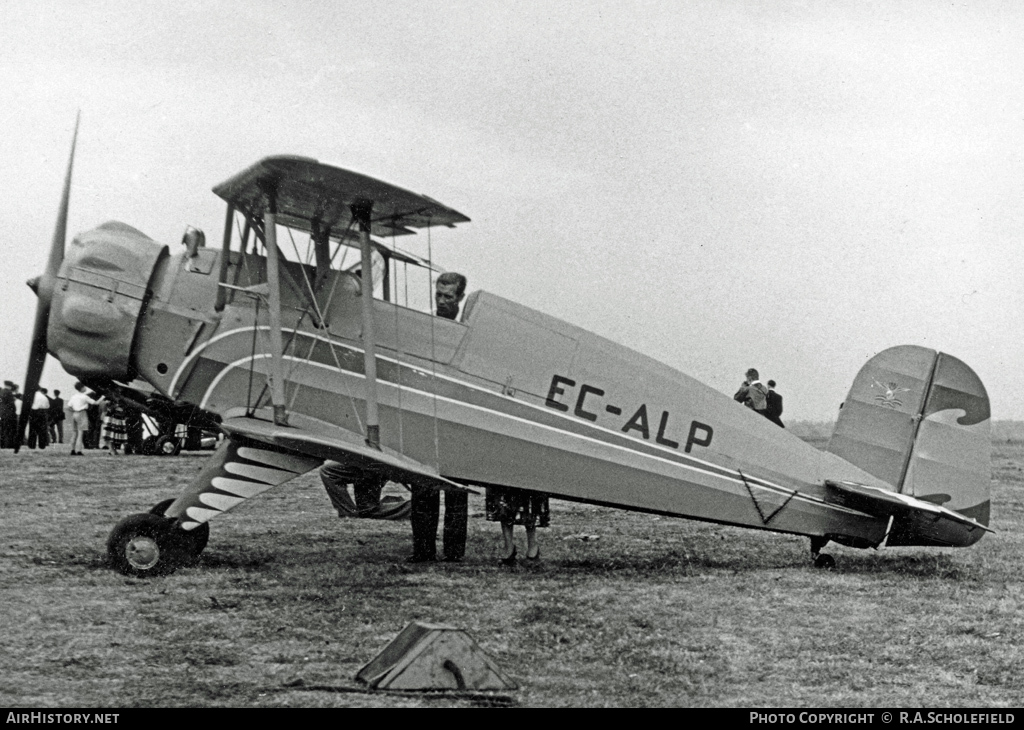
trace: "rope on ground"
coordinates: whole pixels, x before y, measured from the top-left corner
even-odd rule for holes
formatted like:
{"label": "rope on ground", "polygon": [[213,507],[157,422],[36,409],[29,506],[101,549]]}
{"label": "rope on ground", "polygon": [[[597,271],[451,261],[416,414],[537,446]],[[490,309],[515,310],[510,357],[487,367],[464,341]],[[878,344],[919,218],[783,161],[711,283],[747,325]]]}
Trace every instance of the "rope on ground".
{"label": "rope on ground", "polygon": [[386,690],[363,687],[328,685],[316,685],[296,684],[279,687],[262,689],[261,692],[311,691],[360,694],[432,700],[446,700],[467,701],[477,706],[486,707],[512,707],[518,704],[514,698],[508,695],[492,694],[484,692],[469,692],[461,690],[428,690],[420,691],[398,690]]}

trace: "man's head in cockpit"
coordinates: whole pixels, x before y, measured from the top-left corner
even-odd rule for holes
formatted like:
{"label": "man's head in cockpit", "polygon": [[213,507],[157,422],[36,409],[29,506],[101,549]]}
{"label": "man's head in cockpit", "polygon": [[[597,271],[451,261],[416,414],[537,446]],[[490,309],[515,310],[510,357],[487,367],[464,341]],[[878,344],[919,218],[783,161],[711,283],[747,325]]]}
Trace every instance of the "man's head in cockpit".
{"label": "man's head in cockpit", "polygon": [[463,298],[467,282],[466,276],[453,272],[447,272],[440,275],[436,280],[435,299],[437,316],[454,320],[458,316],[459,303]]}

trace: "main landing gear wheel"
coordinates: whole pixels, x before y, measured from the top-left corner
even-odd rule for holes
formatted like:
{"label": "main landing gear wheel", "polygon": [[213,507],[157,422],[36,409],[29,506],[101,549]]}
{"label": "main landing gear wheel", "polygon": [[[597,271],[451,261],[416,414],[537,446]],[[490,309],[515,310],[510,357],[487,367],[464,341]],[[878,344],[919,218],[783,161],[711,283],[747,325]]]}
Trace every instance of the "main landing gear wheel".
{"label": "main landing gear wheel", "polygon": [[156,442],[154,449],[155,454],[161,456],[175,456],[179,454],[181,449],[181,444],[180,440],[172,436],[161,436]]}
{"label": "main landing gear wheel", "polygon": [[124,575],[143,577],[171,573],[177,566],[174,558],[171,536],[172,520],[149,513],[141,513],[125,517],[113,528],[107,542],[108,557],[112,566]]}
{"label": "main landing gear wheel", "polygon": [[[173,530],[174,542],[180,553],[179,558],[183,564],[191,565],[198,561],[199,556],[205,548],[208,542],[210,532],[209,523],[203,523],[189,531],[178,529]],[[166,511],[175,500],[167,499],[157,504],[150,510],[150,514],[157,515],[163,517]]]}
{"label": "main landing gear wheel", "polygon": [[208,525],[204,524],[192,531],[184,531],[177,527],[174,519],[164,517],[162,513],[173,500],[168,500],[154,507],[152,512],[131,515],[123,519],[113,528],[107,542],[107,554],[112,567],[125,575],[143,577],[169,574],[181,566],[194,563],[205,546],[209,535]]}

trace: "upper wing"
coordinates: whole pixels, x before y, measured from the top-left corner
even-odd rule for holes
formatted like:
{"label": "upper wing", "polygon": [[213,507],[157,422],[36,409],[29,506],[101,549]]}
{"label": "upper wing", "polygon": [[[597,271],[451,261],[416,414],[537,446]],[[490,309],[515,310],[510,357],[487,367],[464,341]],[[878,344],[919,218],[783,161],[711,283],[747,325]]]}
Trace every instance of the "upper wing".
{"label": "upper wing", "polygon": [[441,225],[450,227],[471,220],[462,214],[429,198],[364,175],[321,163],[311,158],[292,156],[275,156],[265,158],[213,188],[215,194],[244,211],[262,210],[268,189],[276,190],[277,221],[286,227],[309,232],[314,224],[330,229],[334,238],[340,236],[353,220],[350,207],[353,203],[372,201],[371,233],[380,236],[403,235],[413,233],[410,229]]}
{"label": "upper wing", "polygon": [[273,445],[320,459],[333,459],[364,471],[377,474],[388,480],[415,486],[421,486],[444,490],[476,492],[439,475],[436,470],[396,452],[378,450],[365,444],[361,436],[345,429],[334,427],[327,433],[318,433],[307,427],[280,426],[268,421],[255,418],[237,417],[227,419],[220,425],[229,435],[238,436]]}

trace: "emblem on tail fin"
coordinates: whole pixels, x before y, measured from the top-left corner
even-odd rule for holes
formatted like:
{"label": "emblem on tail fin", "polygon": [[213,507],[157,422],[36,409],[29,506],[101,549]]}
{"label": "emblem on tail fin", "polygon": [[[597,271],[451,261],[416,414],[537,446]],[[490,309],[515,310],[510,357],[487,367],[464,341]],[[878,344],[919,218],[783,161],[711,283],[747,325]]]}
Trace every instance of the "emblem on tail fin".
{"label": "emblem on tail fin", "polygon": [[889,407],[895,409],[902,407],[903,403],[896,395],[903,392],[909,392],[910,388],[900,388],[896,382],[889,382],[886,386],[876,380],[872,387],[877,386],[885,390],[884,395],[876,395],[874,400],[879,405]]}

